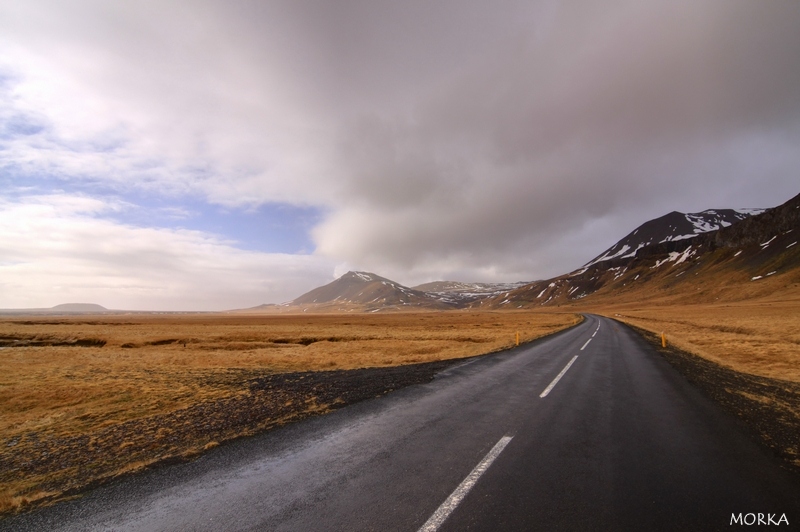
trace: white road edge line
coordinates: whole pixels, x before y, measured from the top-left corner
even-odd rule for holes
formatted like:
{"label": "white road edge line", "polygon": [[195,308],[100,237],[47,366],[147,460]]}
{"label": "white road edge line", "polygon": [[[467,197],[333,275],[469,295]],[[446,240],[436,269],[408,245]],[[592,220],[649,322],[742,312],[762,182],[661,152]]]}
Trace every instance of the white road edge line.
{"label": "white road edge line", "polygon": [[548,386],[540,395],[540,399],[546,397],[559,381],[575,361],[579,357],[576,354],[572,359]]}
{"label": "white road edge line", "polygon": [[444,522],[463,499],[511,440],[512,436],[503,436],[494,446],[482,460],[443,503],[439,507],[436,511],[417,532],[435,532]]}
{"label": "white road edge line", "polygon": [[591,342],[591,338],[587,340],[587,341],[580,350],[584,350],[587,345]]}

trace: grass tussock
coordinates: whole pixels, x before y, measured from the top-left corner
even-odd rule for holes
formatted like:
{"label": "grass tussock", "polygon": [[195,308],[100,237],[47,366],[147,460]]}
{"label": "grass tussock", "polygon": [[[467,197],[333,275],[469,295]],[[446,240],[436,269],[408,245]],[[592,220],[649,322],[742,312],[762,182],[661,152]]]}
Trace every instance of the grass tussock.
{"label": "grass tussock", "polygon": [[[82,449],[111,449],[116,454],[113,462],[101,464],[105,477],[134,471],[170,456],[191,456],[218,443],[199,436],[186,442],[167,427],[153,428],[153,449],[141,449],[119,432],[120,427],[133,426],[140,420],[154,419],[219,401],[244,401],[248,396],[248,381],[270,375],[311,370],[336,370],[403,365],[473,356],[512,347],[517,331],[523,343],[573,325],[578,319],[574,314],[517,312],[471,313],[425,313],[382,315],[253,316],[229,315],[113,316],[0,320],[0,463],[16,463],[20,455],[39,457],[36,450],[61,440]],[[0,470],[0,513],[12,511],[53,495],[45,487],[54,486],[74,472],[67,456],[45,471],[27,474],[23,471]],[[308,413],[325,412],[328,406],[311,402],[307,406]]]}

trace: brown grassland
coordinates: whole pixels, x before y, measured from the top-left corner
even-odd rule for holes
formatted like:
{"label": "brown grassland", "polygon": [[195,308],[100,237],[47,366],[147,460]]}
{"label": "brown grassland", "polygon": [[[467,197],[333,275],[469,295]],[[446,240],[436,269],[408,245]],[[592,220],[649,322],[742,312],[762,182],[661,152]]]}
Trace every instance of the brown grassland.
{"label": "brown grassland", "polygon": [[[138,449],[136,435],[123,432],[151,430],[147,420],[176,422],[205,404],[232,408],[254,395],[247,383],[266,376],[293,372],[393,366],[473,356],[512,347],[517,330],[523,343],[575,324],[581,318],[571,313],[509,312],[440,312],[351,315],[267,316],[224,314],[67,316],[61,317],[5,317],[0,320],[0,466],[0,505],[0,512],[14,510],[171,457],[188,456],[219,442],[192,436],[193,431],[170,435],[171,426],[157,427],[156,439],[164,435],[164,444]],[[311,398],[302,403],[306,414],[324,412],[330,407]],[[76,461],[51,455],[70,452],[105,454]],[[223,433],[225,439],[252,432],[253,426]],[[297,417],[297,407],[292,415],[273,420],[273,424]],[[114,443],[114,456],[99,451]],[[272,426],[262,418],[257,427]]]}

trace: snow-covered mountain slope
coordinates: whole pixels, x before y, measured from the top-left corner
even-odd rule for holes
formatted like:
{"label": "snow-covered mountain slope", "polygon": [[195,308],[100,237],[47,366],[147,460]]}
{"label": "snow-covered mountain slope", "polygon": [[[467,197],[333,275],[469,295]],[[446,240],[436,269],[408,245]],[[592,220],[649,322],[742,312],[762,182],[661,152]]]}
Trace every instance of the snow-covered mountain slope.
{"label": "snow-covered mountain slope", "polygon": [[692,239],[702,234],[730,226],[753,215],[761,214],[765,209],[717,209],[703,211],[699,213],[682,213],[674,211],[659,218],[646,222],[608,249],[583,266],[584,269],[598,263],[615,259],[625,259],[635,257],[644,247],[670,242]]}
{"label": "snow-covered mountain slope", "polygon": [[[522,308],[576,303],[584,299],[595,302],[643,301],[655,297],[683,301],[714,301],[718,298],[737,300],[777,290],[782,286],[796,286],[800,279],[800,194],[782,205],[765,211],[711,211],[690,215],[673,213],[644,224],[606,252],[577,271],[548,280],[531,283],[504,296],[496,297],[485,305],[491,308]],[[720,217],[720,212],[742,214],[742,218],[725,225],[731,218]],[[681,219],[699,232],[690,234]],[[771,283],[779,279],[779,283],[756,285],[758,281],[767,280]],[[697,217],[712,212],[711,217]]]}
{"label": "snow-covered mountain slope", "polygon": [[454,281],[436,281],[412,287],[416,290],[422,291],[435,298],[445,303],[459,307],[468,305],[476,301],[492,298],[516,289],[527,284],[526,282],[506,283],[469,283]]}

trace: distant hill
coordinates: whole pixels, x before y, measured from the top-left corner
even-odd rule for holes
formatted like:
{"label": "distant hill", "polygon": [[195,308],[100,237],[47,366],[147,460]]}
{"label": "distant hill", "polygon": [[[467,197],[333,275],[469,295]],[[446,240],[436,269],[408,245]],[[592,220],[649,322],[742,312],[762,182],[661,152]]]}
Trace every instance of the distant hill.
{"label": "distant hill", "polygon": [[0,315],[42,315],[65,314],[87,314],[116,313],[121,312],[109,310],[100,305],[87,303],[67,303],[48,308],[6,309],[0,309]]}
{"label": "distant hill", "polygon": [[304,294],[287,304],[287,310],[297,310],[302,307],[303,311],[367,311],[425,309],[438,310],[450,309],[454,307],[424,292],[413,289],[372,273],[350,271],[334,281]]}
{"label": "distant hill", "polygon": [[286,305],[274,304],[262,304],[257,306],[241,309],[233,309],[226,312],[241,313],[256,313],[254,314],[265,313],[280,312]]}
{"label": "distant hill", "polygon": [[109,310],[99,304],[83,303],[68,303],[54,306],[49,309],[51,311],[58,312],[62,312],[99,313],[106,312]]}

